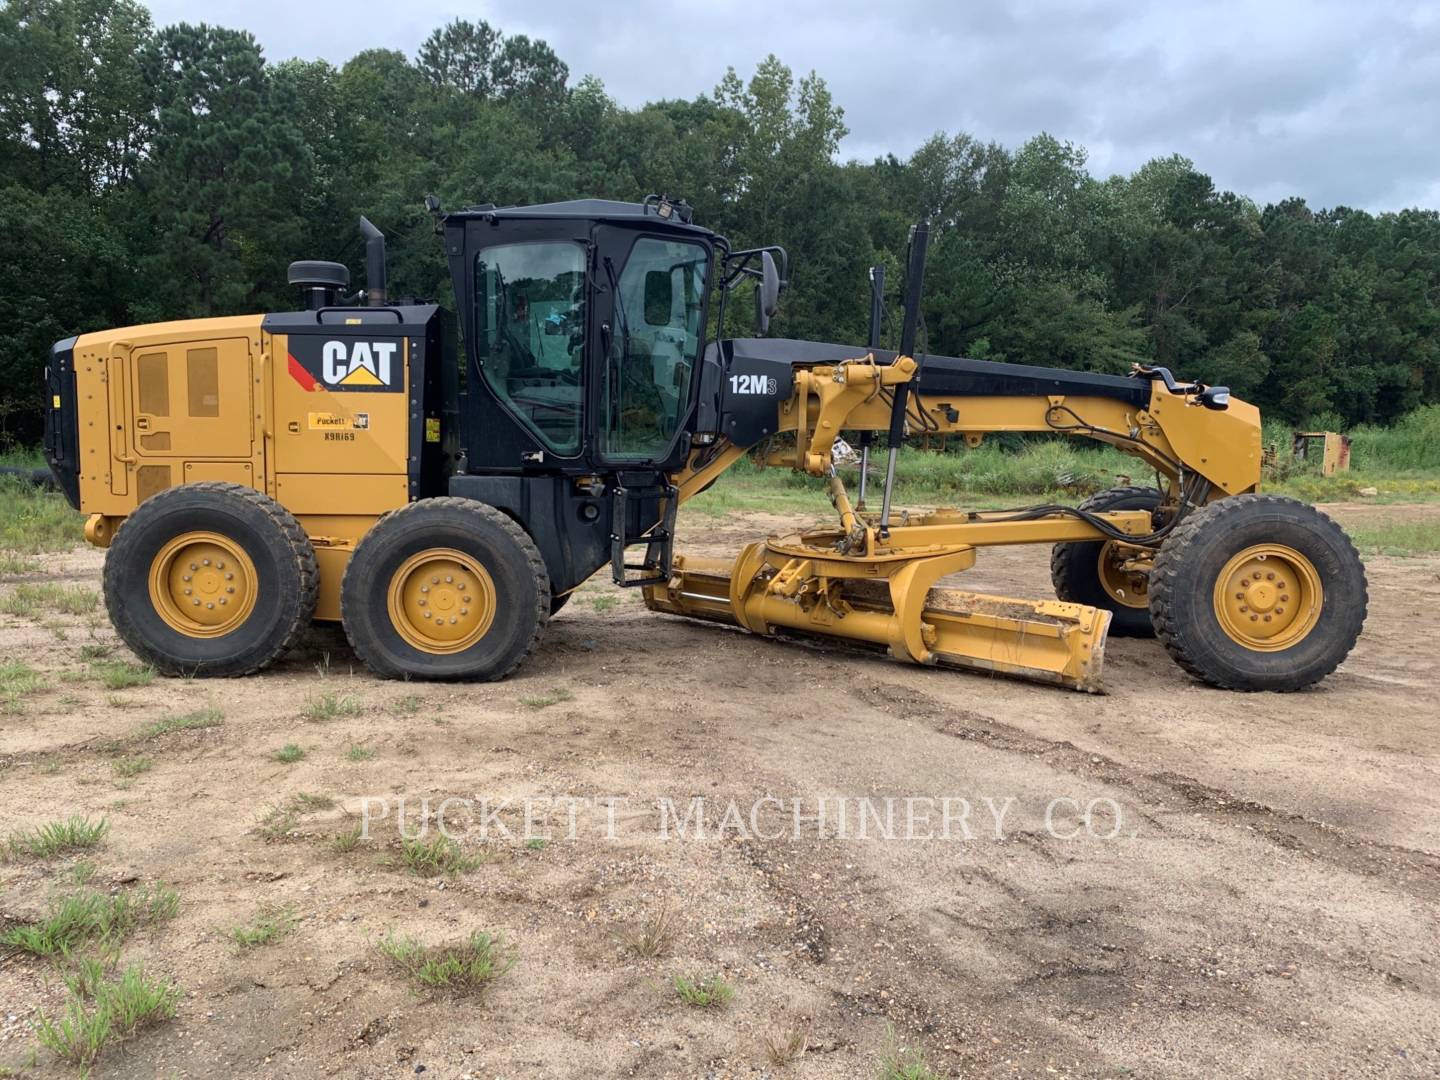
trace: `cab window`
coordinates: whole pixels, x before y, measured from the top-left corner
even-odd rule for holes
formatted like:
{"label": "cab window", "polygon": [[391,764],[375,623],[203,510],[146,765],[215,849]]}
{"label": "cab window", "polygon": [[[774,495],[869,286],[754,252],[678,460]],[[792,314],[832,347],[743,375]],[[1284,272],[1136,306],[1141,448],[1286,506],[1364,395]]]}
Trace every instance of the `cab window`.
{"label": "cab window", "polygon": [[485,248],[477,255],[476,274],[478,321],[477,358],[483,378],[494,393],[558,456],[574,455],[580,450],[584,325],[585,251],[579,244],[563,241],[504,244]]}
{"label": "cab window", "polygon": [[616,300],[602,389],[602,421],[599,426],[603,452],[612,460],[654,460],[667,454],[688,405],[693,372],[701,345],[703,304],[708,272],[708,252],[704,245],[646,237],[637,240],[615,286]]}

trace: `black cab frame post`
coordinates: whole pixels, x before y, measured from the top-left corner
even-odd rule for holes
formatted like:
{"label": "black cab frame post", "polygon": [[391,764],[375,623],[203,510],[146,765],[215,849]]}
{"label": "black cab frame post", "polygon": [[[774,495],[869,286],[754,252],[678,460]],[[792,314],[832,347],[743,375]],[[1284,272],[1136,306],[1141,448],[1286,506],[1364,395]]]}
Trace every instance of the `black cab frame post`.
{"label": "black cab frame post", "polygon": [[[905,284],[904,315],[898,356],[913,357],[917,335],[929,232],[928,222],[921,221],[914,228],[911,241]],[[883,492],[879,534],[883,537],[888,535],[894,482],[899,448],[903,442],[910,381],[897,385],[894,391],[888,436],[889,442],[887,468]],[[911,382],[919,382],[918,367]]]}

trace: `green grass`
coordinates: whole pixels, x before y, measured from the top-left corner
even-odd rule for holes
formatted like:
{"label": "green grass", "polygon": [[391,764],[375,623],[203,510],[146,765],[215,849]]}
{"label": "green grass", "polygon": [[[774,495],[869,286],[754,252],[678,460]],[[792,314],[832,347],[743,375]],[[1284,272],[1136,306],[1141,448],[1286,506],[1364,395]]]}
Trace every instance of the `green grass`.
{"label": "green grass", "polygon": [[1408,522],[1388,521],[1354,526],[1347,530],[1357,548],[1364,555],[1413,556],[1440,552],[1440,519],[1426,522]]}
{"label": "green grass", "polygon": [[345,753],[346,759],[352,762],[361,762],[370,760],[375,757],[376,751],[360,744],[350,744]]}
{"label": "green grass", "polygon": [[0,934],[0,946],[44,958],[63,959],[90,945],[115,948],[138,927],[172,919],[178,910],[179,894],[163,886],[147,887],[111,895],[87,889],[52,899],[44,916],[39,921],[12,927]]}
{"label": "green grass", "polygon": [[267,841],[277,841],[287,837],[299,826],[301,815],[335,808],[336,800],[329,795],[300,792],[293,796],[289,800],[269,806],[257,821],[256,832]]}
{"label": "green grass", "polygon": [[0,664],[0,710],[9,711],[19,710],[23,698],[43,690],[48,686],[46,679],[37,671],[20,661],[7,661]]}
{"label": "green grass", "polygon": [[410,716],[418,712],[422,704],[421,698],[417,695],[410,694],[403,697],[391,703],[390,710],[395,716]]}
{"label": "green grass", "polygon": [[362,714],[364,709],[360,701],[352,696],[327,692],[307,699],[301,715],[310,721],[326,721],[343,717],[356,717]]}
{"label": "green grass", "polygon": [[716,975],[702,978],[680,975],[676,975],[673,981],[674,988],[681,1001],[692,1007],[701,1008],[717,1008],[727,1006],[734,997],[734,989],[722,976]]}
{"label": "green grass", "polygon": [[[0,549],[0,577],[25,574],[37,572],[41,569],[41,563],[39,559],[22,555],[12,551]],[[5,1075],[0,1072],[0,1078]]]}
{"label": "green grass", "polygon": [[192,712],[181,714],[170,714],[137,729],[131,736],[132,741],[142,742],[157,738],[178,731],[190,731],[210,729],[219,726],[223,720],[223,711],[214,706],[208,706]]}
{"label": "green grass", "polygon": [[875,1075],[878,1080],[941,1080],[941,1075],[929,1062],[923,1050],[917,1047],[904,1048],[899,1045],[892,1027],[887,1033],[886,1045],[877,1056],[875,1064]]}
{"label": "green grass", "polygon": [[50,612],[79,616],[98,610],[100,600],[99,594],[94,590],[83,586],[67,586],[51,582],[20,584],[0,599],[0,612],[33,619]]}
{"label": "green grass", "polygon": [[256,832],[267,841],[276,841],[284,838],[299,825],[299,815],[295,806],[288,804],[277,804],[268,808],[257,821]]}
{"label": "green grass", "polygon": [[296,920],[293,913],[286,907],[266,906],[260,908],[248,922],[231,927],[226,933],[238,950],[242,950],[274,944],[289,934],[294,928]]}
{"label": "green grass", "polygon": [[131,756],[120,758],[112,762],[112,770],[119,779],[131,779],[151,770],[154,765],[153,759],[141,756]]}
{"label": "green grass", "polygon": [[363,829],[361,825],[356,824],[336,834],[331,838],[330,847],[336,854],[347,854],[357,849],[363,838]]}
{"label": "green grass", "polygon": [[298,744],[290,743],[275,752],[274,756],[279,762],[287,764],[295,763],[305,758],[306,753]]}
{"label": "green grass", "polygon": [[32,830],[22,830],[11,833],[5,844],[6,854],[12,858],[26,857],[52,859],[78,851],[93,849],[102,843],[109,830],[109,822],[103,817],[97,821],[78,815],[72,815],[67,820],[48,823]]}
{"label": "green grass", "polygon": [[417,839],[402,839],[400,863],[417,876],[430,877],[441,875],[453,876],[476,869],[486,861],[484,854],[465,855],[458,843],[442,834],[438,833],[429,840]]}
{"label": "green grass", "polygon": [[35,1034],[41,1045],[69,1064],[85,1069],[94,1062],[106,1044],[129,1037],[145,1026],[173,1018],[181,991],[170,983],[147,976],[141,965],[132,964],[116,980],[107,980],[96,968],[89,968],[84,980],[67,980],[67,1001],[63,1012],[53,1018],[41,1009],[34,1024]]}
{"label": "green grass", "polygon": [[7,510],[0,518],[0,549],[27,555],[66,550],[83,542],[84,515],[74,511],[59,493],[38,488],[12,477],[0,477],[0,503]]}
{"label": "green grass", "polygon": [[616,606],[619,602],[619,597],[612,594],[601,593],[592,597],[591,601],[595,611],[602,614],[607,612]]}
{"label": "green grass", "polygon": [[378,951],[422,989],[432,993],[480,995],[511,969],[515,962],[515,954],[505,948],[500,936],[477,931],[461,944],[435,947],[423,945],[409,937],[397,937],[392,930],[376,943]]}
{"label": "green grass", "polygon": [[155,672],[152,667],[119,660],[108,660],[92,663],[90,673],[107,689],[113,691],[147,686],[154,682]]}
{"label": "green grass", "polygon": [[521,696],[520,703],[531,709],[542,709],[555,704],[573,700],[573,694],[570,690],[563,688],[557,688],[550,691],[533,695]]}

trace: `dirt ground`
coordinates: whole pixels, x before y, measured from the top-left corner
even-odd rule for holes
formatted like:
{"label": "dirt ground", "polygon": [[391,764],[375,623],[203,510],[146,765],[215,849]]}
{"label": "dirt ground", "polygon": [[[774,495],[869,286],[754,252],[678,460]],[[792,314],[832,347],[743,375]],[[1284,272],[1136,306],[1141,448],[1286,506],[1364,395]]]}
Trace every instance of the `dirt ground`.
{"label": "dirt ground", "polygon": [[[77,813],[108,817],[111,834],[92,855],[100,889],[163,881],[181,894],[179,916],[131,937],[123,954],[184,987],[177,1018],[104,1053],[96,1075],[130,1077],[864,1077],[888,1039],[923,1048],[940,1076],[1130,1077],[1433,1076],[1440,1074],[1440,557],[1369,559],[1370,617],[1356,651],[1335,676],[1303,694],[1237,696],[1191,682],[1153,641],[1111,639],[1104,697],[913,666],[843,649],[772,643],[719,627],[659,616],[597,578],[552,621],[539,654],[501,685],[453,686],[381,682],[361,670],[338,631],[320,629],[278,669],[240,682],[167,680],[116,692],[83,678],[82,646],[115,639],[78,616],[51,626],[0,615],[0,651],[46,672],[51,686],[0,716],[0,833]],[[439,945],[481,930],[501,932],[518,961],[482,998],[419,995],[373,946],[390,929]],[[469,821],[509,799],[483,841],[472,827],[464,844],[487,860],[454,877],[419,878],[396,864],[398,800],[405,796],[412,831],[420,797],[489,800]],[[28,1076],[69,1075],[45,1052],[27,1066],[36,1009],[57,1010],[65,991],[47,963],[0,957],[0,1063]],[[0,864],[0,920],[30,920],[63,885],[68,861]],[[1047,595],[1046,551],[987,551],[963,585],[983,592]],[[142,745],[154,768],[117,787],[112,744],[157,718],[213,705],[224,713],[217,727],[164,734]],[[682,523],[682,550],[719,554],[785,523],[756,515]],[[297,925],[280,943],[239,952],[225,933],[265,905],[288,906]],[[727,1008],[698,1010],[678,1000],[673,976],[719,974],[736,989]],[[287,835],[268,839],[256,828],[264,812],[302,792],[334,796],[336,807],[299,813]],[[622,936],[664,912],[675,929],[668,951],[637,958]],[[49,578],[98,587],[101,553],[83,550],[54,559]],[[762,1035],[809,1026],[809,1051],[787,1066],[767,1061]],[[1327,507],[1344,524],[1374,514],[1440,522],[1440,507]],[[359,703],[361,714],[309,720],[306,704],[326,692]],[[659,799],[686,815],[700,796],[709,830],[679,838]],[[520,803],[543,796],[590,801],[552,804],[526,843]],[[370,839],[341,854],[330,841],[371,807]],[[291,765],[273,756],[287,742],[307,752]],[[843,839],[834,818],[842,799],[850,816]],[[894,839],[882,835],[888,798]]]}

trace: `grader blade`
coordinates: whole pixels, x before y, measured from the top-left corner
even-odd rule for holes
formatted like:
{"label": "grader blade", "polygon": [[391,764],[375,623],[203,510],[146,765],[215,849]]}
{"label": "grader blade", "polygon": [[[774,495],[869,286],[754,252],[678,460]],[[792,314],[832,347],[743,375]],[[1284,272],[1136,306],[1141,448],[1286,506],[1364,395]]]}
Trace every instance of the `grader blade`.
{"label": "grader blade", "polygon": [[792,634],[835,638],[884,646],[897,659],[1004,675],[1098,693],[1111,612],[1093,607],[1051,600],[1033,601],[991,596],[945,588],[929,588],[919,606],[903,590],[914,585],[913,576],[895,572],[886,580],[826,577],[808,560],[791,559],[777,568],[776,549],[762,544],[748,546],[735,561],[678,556],[669,583],[644,589],[649,609],[737,626],[766,635]]}

